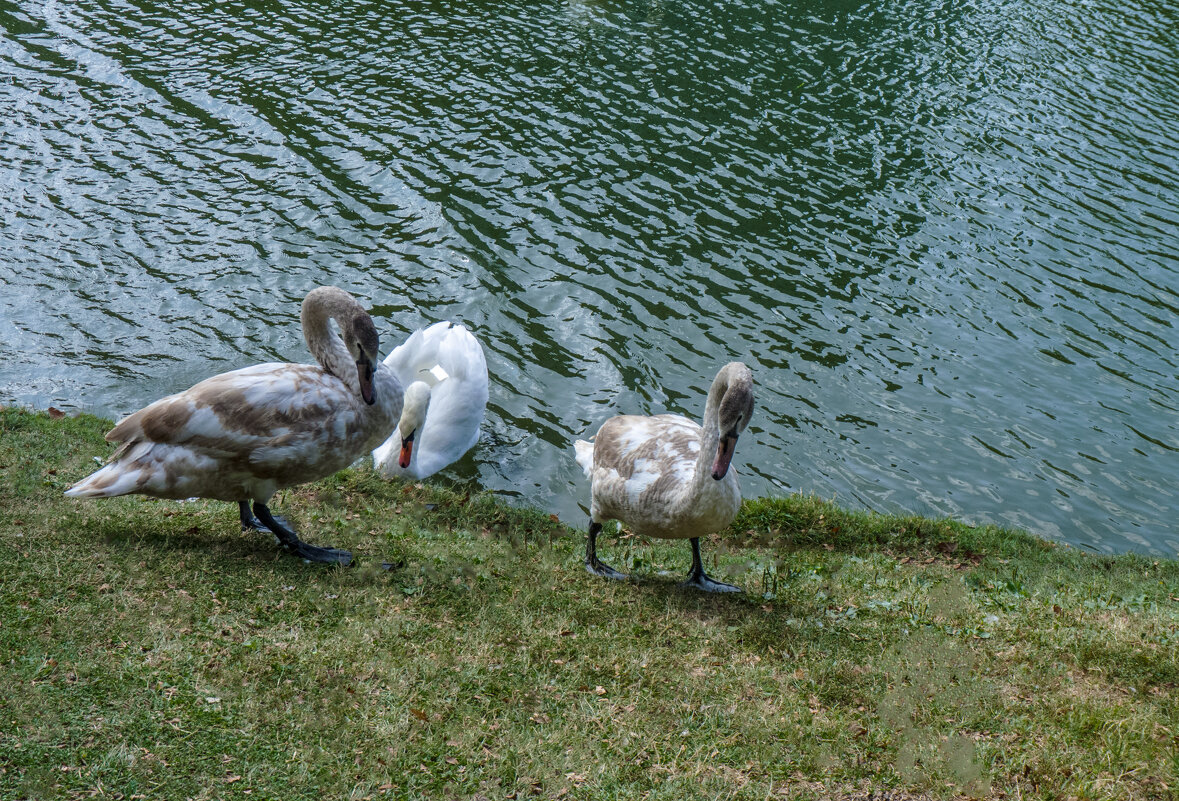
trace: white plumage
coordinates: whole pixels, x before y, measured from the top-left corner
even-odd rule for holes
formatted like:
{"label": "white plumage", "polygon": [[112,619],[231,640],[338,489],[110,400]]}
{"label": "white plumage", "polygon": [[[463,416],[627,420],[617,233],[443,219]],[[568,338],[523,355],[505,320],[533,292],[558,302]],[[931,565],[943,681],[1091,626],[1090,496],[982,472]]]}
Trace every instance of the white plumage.
{"label": "white plumage", "polygon": [[[476,338],[462,325],[441,321],[414,333],[387,356],[384,363],[407,388],[418,382],[425,384],[424,403],[411,402],[409,392],[403,414],[396,431],[373,452],[374,466],[386,477],[402,475],[420,479],[431,475],[462,457],[477,442],[488,399],[488,374],[483,350]],[[408,456],[408,465],[402,466],[403,456]],[[410,440],[411,448],[405,448],[405,440]]]}

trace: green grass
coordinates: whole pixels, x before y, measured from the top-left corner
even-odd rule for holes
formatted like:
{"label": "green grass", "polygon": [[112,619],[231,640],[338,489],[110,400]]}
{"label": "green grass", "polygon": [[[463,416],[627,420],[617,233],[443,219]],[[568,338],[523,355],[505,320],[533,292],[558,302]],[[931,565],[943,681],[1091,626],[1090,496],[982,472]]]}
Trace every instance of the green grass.
{"label": "green grass", "polygon": [[[352,470],[276,497],[275,506],[313,542],[352,548],[362,566],[330,570],[286,557],[258,533],[241,533],[232,504],[141,499],[69,500],[60,492],[107,456],[106,421],[2,410],[0,424],[0,799],[101,798],[685,799],[864,798],[888,788],[887,798],[1169,798],[1179,782],[1179,562],[1137,556],[1095,557],[1011,531],[932,520],[853,513],[804,496],[748,502],[734,528],[705,547],[710,572],[747,588],[743,596],[706,597],[676,588],[690,561],[686,543],[648,543],[612,534],[602,540],[604,560],[642,576],[639,583],[613,583],[584,573],[584,534],[539,512],[444,488],[381,481],[370,470]],[[405,563],[391,573],[376,569],[382,558]]]}

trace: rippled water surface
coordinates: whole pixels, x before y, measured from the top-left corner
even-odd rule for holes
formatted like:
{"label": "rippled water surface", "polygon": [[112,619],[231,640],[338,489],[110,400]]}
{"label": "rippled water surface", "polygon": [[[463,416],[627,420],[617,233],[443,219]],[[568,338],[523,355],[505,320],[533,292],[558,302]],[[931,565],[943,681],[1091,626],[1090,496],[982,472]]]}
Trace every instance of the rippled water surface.
{"label": "rippled water surface", "polygon": [[740,357],[754,369],[759,407],[736,458],[746,495],[813,492],[853,506],[1011,524],[1097,550],[1179,553],[1179,114],[1179,9],[1165,0],[844,3],[714,2],[184,2],[0,2],[0,400],[120,415],[214,373],[265,360],[309,361],[298,325],[299,301],[314,284],[339,284],[371,304],[388,348],[414,328],[443,317],[464,322],[483,340],[493,377],[487,423],[479,447],[447,475],[539,504],[581,523],[588,494],[570,446],[615,412],[679,411],[699,418],[710,379],[721,363]]}

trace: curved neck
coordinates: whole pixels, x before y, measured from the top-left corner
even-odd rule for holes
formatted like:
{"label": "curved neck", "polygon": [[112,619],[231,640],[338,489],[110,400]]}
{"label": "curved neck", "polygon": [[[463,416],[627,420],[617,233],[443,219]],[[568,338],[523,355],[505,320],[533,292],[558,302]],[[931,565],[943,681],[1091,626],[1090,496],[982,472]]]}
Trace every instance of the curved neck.
{"label": "curved neck", "polygon": [[423,381],[415,381],[404,390],[402,411],[398,426],[398,430],[403,440],[407,436],[416,432],[421,428],[425,420],[431,395],[431,386]]}
{"label": "curved neck", "polygon": [[700,440],[700,448],[695,465],[694,484],[701,484],[708,485],[716,482],[711,473],[713,462],[716,456],[720,441],[719,422],[719,407],[728,383],[719,380],[720,376],[711,386],[706,402],[702,425],[703,429]]}
{"label": "curved neck", "polygon": [[341,318],[345,310],[351,310],[355,303],[347,294],[329,287],[321,287],[308,294],[302,306],[301,318],[304,336],[309,350],[324,370],[343,381],[354,391],[359,392],[359,381],[354,360],[340,336],[332,328],[329,321],[333,318]]}

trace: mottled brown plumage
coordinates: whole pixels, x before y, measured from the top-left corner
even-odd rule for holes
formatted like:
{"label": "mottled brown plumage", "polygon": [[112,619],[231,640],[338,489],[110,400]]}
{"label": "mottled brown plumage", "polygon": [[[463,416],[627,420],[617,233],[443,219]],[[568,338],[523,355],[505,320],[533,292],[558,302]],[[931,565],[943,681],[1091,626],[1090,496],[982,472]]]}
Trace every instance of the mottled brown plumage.
{"label": "mottled brown plumage", "polygon": [[[349,294],[333,287],[321,287],[309,293],[303,304],[302,320],[307,343],[320,365],[271,363],[252,366],[211,377],[184,391],[157,401],[120,421],[105,437],[120,444],[106,466],[74,485],[66,494],[72,497],[108,497],[133,493],[176,499],[200,497],[259,504],[264,506],[278,489],[323,478],[349,465],[389,437],[402,408],[402,389],[394,374],[379,364],[377,334],[367,313]],[[327,323],[334,318],[339,325],[342,338]],[[257,523],[243,511],[243,525]]]}
{"label": "mottled brown plumage", "polygon": [[694,558],[692,585],[714,590],[726,587],[706,578],[698,564],[698,538],[725,528],[739,511],[741,500],[736,471],[729,468],[738,434],[746,427],[753,409],[752,374],[745,365],[734,361],[718,371],[706,402],[703,426],[679,415],[617,416],[603,423],[592,443],[581,441],[575,443],[576,458],[591,481],[591,529],[586,566],[593,572],[617,578],[622,575],[597,561],[593,543],[602,522],[615,518],[637,533],[657,538],[693,540]]}

